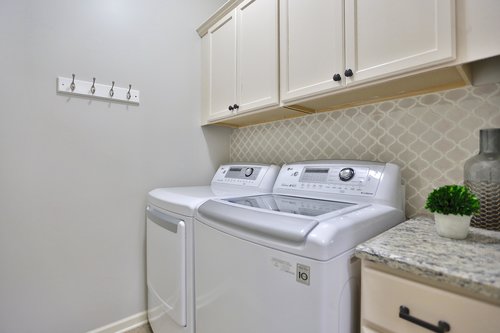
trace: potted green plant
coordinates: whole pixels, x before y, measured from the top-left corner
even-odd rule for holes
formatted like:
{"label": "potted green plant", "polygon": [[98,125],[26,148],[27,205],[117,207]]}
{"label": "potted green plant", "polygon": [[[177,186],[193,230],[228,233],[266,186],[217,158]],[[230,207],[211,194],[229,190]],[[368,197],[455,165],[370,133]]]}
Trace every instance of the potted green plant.
{"label": "potted green plant", "polygon": [[428,195],[425,208],[434,213],[437,233],[441,236],[456,239],[464,239],[468,234],[471,216],[479,212],[480,206],[479,200],[467,187],[459,185],[446,185],[435,189]]}

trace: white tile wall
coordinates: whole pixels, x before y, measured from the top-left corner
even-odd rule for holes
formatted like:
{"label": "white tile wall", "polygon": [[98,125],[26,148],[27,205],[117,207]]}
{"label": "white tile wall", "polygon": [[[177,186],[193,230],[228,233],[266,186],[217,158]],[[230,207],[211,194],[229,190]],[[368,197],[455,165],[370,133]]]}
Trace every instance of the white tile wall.
{"label": "white tile wall", "polygon": [[231,135],[230,154],[231,161],[249,161],[280,164],[295,161],[317,159],[361,159],[396,163],[401,166],[403,179],[406,183],[407,216],[411,217],[421,214],[428,214],[423,207],[427,195],[434,187],[463,182],[463,165],[466,160],[477,153],[479,149],[478,133],[480,128],[500,127],[500,84],[491,84],[478,87],[468,87],[347,109],[236,129]]}

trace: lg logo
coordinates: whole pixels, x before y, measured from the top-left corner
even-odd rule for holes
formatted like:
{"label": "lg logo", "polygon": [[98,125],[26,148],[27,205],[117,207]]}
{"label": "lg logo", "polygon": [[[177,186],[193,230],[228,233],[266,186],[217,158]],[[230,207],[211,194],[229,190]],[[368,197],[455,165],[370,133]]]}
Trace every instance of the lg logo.
{"label": "lg logo", "polygon": [[305,265],[299,264],[297,264],[296,269],[296,281],[303,284],[308,285],[310,285],[310,267]]}

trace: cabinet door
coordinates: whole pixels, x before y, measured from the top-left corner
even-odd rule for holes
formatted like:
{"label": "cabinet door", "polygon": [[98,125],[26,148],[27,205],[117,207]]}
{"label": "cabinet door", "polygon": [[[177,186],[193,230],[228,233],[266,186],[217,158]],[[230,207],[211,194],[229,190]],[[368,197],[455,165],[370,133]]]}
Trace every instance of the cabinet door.
{"label": "cabinet door", "polygon": [[449,324],[453,333],[498,333],[500,325],[500,307],[447,291],[409,280],[363,266],[362,271],[361,321],[363,333],[369,333],[374,332],[369,328],[374,327],[384,332],[390,332],[421,333],[430,331],[422,328],[419,324],[403,318],[400,315],[403,305],[408,311],[408,315],[428,323],[433,326],[437,326],[440,320]]}
{"label": "cabinet door", "polygon": [[344,15],[343,0],[280,0],[280,35],[281,97],[283,102],[291,101],[300,97],[305,97],[342,87],[342,81],[334,81],[333,77],[335,73],[343,74],[344,67],[344,50],[343,37]]}
{"label": "cabinet door", "polygon": [[237,27],[238,31],[237,38],[237,95],[239,108],[236,112],[240,113],[279,104],[278,67],[278,0],[247,0],[237,8]]}
{"label": "cabinet door", "polygon": [[209,100],[209,109],[208,120],[218,119],[232,114],[228,107],[237,102],[236,89],[236,23],[235,10],[222,19],[208,30],[208,47],[209,65],[208,72],[209,80],[208,84],[209,88],[208,96]]}
{"label": "cabinet door", "polygon": [[455,58],[455,9],[454,0],[346,0],[346,67],[351,69],[355,75],[347,79],[347,84],[405,72],[451,60]]}

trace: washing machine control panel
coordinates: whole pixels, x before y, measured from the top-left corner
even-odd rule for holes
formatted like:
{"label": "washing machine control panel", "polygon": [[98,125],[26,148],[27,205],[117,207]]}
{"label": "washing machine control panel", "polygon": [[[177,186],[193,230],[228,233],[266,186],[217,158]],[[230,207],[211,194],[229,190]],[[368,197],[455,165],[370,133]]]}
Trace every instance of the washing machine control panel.
{"label": "washing machine control panel", "polygon": [[362,164],[358,165],[354,164],[292,164],[283,166],[277,179],[275,184],[274,189],[282,189],[323,193],[356,195],[361,196],[373,196],[376,192],[384,170],[384,164],[377,163],[371,164]]}
{"label": "washing machine control panel", "polygon": [[235,165],[221,165],[217,171],[212,181],[212,184],[222,184],[249,187],[255,187],[259,188],[263,186],[272,189],[272,185],[278,173],[279,169],[278,167],[273,165],[241,164],[237,164]]}

